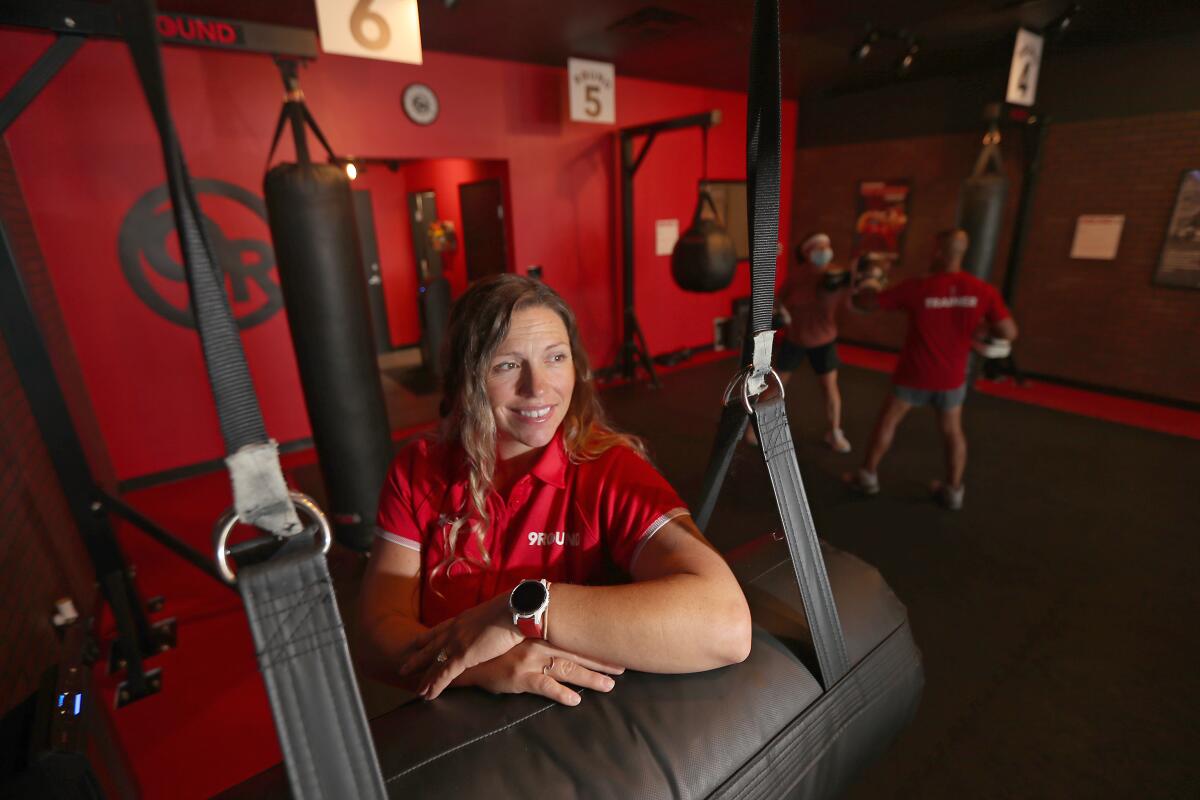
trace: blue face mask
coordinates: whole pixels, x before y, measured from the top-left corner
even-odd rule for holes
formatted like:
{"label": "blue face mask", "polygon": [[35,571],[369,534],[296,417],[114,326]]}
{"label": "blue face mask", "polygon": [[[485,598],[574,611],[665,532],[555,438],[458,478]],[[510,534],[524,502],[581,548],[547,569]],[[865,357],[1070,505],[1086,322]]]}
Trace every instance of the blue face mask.
{"label": "blue face mask", "polygon": [[817,267],[823,267],[827,265],[832,261],[833,255],[833,251],[828,248],[824,248],[811,251],[808,257],[810,262]]}

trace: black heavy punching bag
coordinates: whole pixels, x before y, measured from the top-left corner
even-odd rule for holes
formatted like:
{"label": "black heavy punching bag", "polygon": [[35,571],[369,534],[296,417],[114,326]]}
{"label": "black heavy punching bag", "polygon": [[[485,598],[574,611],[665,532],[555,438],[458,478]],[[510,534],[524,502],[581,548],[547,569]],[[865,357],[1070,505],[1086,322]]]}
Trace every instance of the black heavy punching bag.
{"label": "black heavy punching bag", "polygon": [[970,176],[965,180],[960,193],[957,225],[968,233],[971,241],[963,262],[963,270],[985,280],[989,280],[1002,230],[1008,180],[1003,171],[998,132],[994,127],[984,139],[984,147]]}
{"label": "black heavy punching bag", "polygon": [[353,197],[347,175],[335,165],[282,163],[268,171],[264,181],[264,191],[284,301],[320,466],[328,495],[327,505],[339,543],[356,550],[367,550],[372,542],[379,493],[392,455],[389,428],[371,329],[369,303],[362,272]]}
{"label": "black heavy punching bag", "polygon": [[704,218],[703,210],[706,203],[712,210],[715,217],[719,217],[710,195],[702,190],[699,195],[696,207],[690,227],[680,236],[673,250],[671,258],[672,273],[675,281],[684,290],[696,292],[713,292],[726,288],[732,281],[737,261],[735,246],[732,238],[716,218]]}

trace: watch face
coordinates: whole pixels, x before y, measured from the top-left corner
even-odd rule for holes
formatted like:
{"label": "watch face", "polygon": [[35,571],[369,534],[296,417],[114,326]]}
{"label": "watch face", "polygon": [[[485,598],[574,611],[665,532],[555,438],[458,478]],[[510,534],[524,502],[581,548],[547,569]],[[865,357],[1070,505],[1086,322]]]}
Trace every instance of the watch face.
{"label": "watch face", "polygon": [[545,602],[547,597],[547,588],[539,581],[526,580],[520,583],[514,590],[511,596],[511,604],[515,613],[524,616],[529,616],[535,614]]}
{"label": "watch face", "polygon": [[424,84],[414,83],[405,88],[402,97],[402,106],[407,116],[415,123],[422,125],[432,124],[437,118],[439,111],[439,103],[436,95],[430,87]]}

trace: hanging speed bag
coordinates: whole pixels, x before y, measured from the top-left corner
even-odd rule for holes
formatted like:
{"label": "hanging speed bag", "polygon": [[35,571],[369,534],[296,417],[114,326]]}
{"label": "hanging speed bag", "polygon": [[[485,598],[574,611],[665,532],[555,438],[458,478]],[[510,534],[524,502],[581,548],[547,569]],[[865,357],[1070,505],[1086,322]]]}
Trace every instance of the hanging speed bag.
{"label": "hanging speed bag", "polygon": [[327,493],[327,505],[339,543],[361,552],[371,546],[379,493],[392,455],[389,428],[371,328],[369,303],[361,260],[353,198],[347,175],[334,165],[284,163],[271,168],[264,180],[264,193],[283,297],[320,467]]}
{"label": "hanging speed bag", "polygon": [[713,212],[714,217],[719,216],[710,195],[701,190],[690,227],[680,236],[672,252],[671,261],[673,279],[683,290],[695,292],[714,292],[728,287],[732,281],[737,261],[735,245],[732,238],[716,218],[703,218],[703,211],[706,203]]}

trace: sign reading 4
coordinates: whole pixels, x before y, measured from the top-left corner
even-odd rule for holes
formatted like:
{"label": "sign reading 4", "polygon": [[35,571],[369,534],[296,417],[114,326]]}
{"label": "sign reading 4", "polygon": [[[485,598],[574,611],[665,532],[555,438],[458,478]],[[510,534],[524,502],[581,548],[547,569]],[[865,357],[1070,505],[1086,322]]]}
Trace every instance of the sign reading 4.
{"label": "sign reading 4", "polygon": [[1034,103],[1043,45],[1043,36],[1021,28],[1017,34],[1011,64],[1006,99],[1008,103],[1030,107]]}

